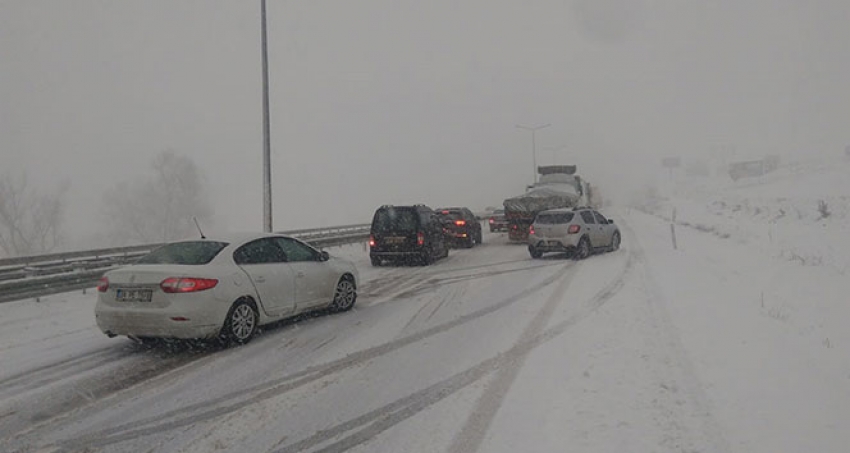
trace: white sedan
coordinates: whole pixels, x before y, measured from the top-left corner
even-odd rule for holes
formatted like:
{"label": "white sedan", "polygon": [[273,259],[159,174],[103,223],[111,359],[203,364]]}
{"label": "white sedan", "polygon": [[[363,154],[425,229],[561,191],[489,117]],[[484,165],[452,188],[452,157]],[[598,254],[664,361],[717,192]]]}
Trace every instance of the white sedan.
{"label": "white sedan", "polygon": [[291,237],[272,234],[256,234],[228,238],[195,240],[170,243],[151,252],[132,265],[107,272],[98,285],[98,299],[95,310],[97,326],[109,337],[124,335],[144,342],[162,338],[194,339],[205,338],[220,338],[231,343],[244,344],[253,337],[259,326],[307,311],[327,308],[337,312],[350,310],[356,302],[358,275],[354,265]]}

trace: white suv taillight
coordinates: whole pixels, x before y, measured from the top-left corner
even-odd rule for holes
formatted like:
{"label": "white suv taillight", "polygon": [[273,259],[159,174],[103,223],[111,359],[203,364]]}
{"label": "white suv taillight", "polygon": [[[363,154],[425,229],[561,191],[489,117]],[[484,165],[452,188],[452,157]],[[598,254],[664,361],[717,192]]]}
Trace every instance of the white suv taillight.
{"label": "white suv taillight", "polygon": [[568,234],[575,234],[579,233],[581,228],[580,225],[570,225],[569,229],[568,230]]}
{"label": "white suv taillight", "polygon": [[109,288],[109,281],[107,277],[101,277],[97,286],[97,290],[102,293],[106,292]]}

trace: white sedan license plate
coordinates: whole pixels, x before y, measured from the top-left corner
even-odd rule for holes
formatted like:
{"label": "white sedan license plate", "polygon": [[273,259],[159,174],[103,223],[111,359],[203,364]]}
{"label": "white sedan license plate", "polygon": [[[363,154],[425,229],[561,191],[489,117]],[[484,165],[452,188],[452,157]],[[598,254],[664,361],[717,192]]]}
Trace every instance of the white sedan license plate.
{"label": "white sedan license plate", "polygon": [[152,290],[148,289],[118,289],[116,292],[116,300],[120,302],[150,302],[152,298]]}

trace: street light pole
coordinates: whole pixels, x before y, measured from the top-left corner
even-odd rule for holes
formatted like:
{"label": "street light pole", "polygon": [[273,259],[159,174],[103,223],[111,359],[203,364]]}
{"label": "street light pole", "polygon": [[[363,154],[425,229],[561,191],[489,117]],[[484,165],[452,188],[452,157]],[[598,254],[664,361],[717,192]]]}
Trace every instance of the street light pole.
{"label": "street light pole", "polygon": [[263,103],[263,202],[263,224],[264,232],[272,232],[273,227],[272,206],[271,173],[270,119],[269,96],[268,58],[267,39],[266,0],[261,0],[261,35],[262,63]]}
{"label": "street light pole", "polygon": [[556,157],[556,153],[560,151],[567,150],[569,146],[563,145],[565,146],[555,146],[543,148],[544,151],[550,151],[552,154],[552,164],[557,166],[558,162],[558,161]]}
{"label": "street light pole", "polygon": [[521,125],[516,125],[516,128],[531,131],[532,139],[532,147],[533,169],[533,182],[537,182],[537,173],[536,150],[536,131],[548,127],[552,124],[546,124],[533,127]]}

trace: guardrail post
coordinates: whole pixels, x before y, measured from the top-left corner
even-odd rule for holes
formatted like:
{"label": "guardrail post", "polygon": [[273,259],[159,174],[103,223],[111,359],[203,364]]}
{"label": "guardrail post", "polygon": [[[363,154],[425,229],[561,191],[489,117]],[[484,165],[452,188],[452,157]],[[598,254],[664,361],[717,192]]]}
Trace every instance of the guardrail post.
{"label": "guardrail post", "polygon": [[678,250],[675,230],[676,214],[676,210],[674,207],[673,211],[670,225],[671,233],[672,243],[674,250]]}

